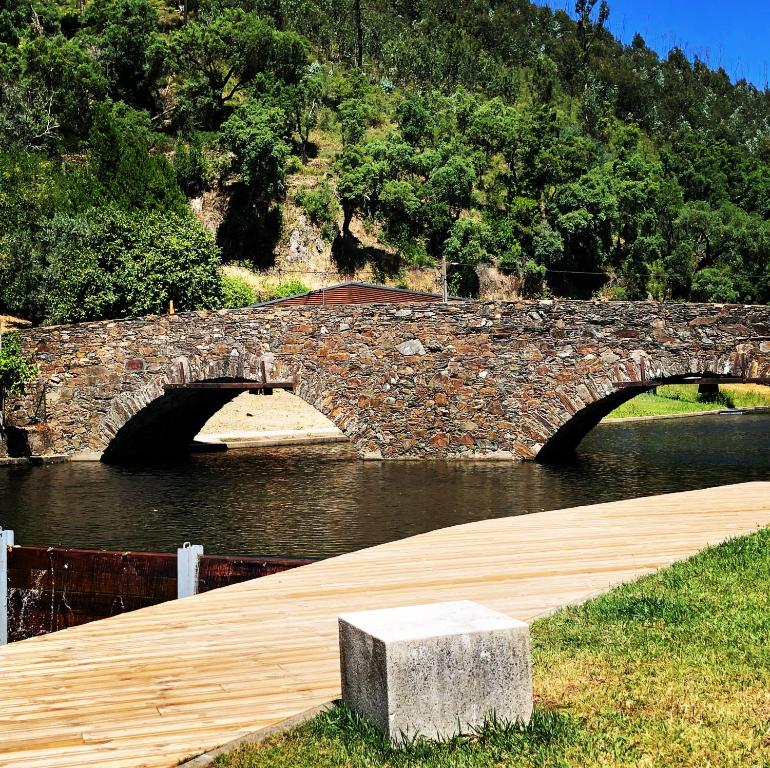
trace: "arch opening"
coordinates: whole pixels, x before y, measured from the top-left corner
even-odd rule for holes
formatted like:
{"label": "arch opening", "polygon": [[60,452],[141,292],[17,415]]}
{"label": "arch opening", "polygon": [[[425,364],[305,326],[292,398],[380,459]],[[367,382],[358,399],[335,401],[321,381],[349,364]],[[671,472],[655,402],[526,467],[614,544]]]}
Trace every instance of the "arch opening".
{"label": "arch opening", "polygon": [[[165,458],[179,458],[188,454],[195,436],[210,418],[242,391],[237,389],[203,388],[179,388],[167,390],[131,415],[120,428],[107,446],[102,456],[102,461],[109,463]],[[210,383],[246,381],[235,379],[212,379]]]}
{"label": "arch opening", "polygon": [[555,433],[545,442],[535,458],[538,463],[559,463],[573,460],[579,446],[583,440],[603,419],[620,406],[641,394],[655,390],[657,386],[669,384],[697,384],[701,378],[730,380],[730,374],[717,374],[706,372],[690,373],[658,377],[653,385],[642,385],[619,388],[607,395],[588,404],[577,412],[557,429]]}
{"label": "arch opening", "polygon": [[239,394],[212,417],[196,436],[195,446],[197,450],[253,448],[349,442],[348,438],[327,416],[296,393],[283,389],[275,389],[269,397],[247,391]]}
{"label": "arch opening", "polygon": [[280,389],[262,388],[261,383],[241,378],[222,377],[166,387],[159,395],[144,397],[140,391],[112,411],[121,414],[121,424],[109,441],[101,457],[104,463],[124,463],[179,459],[188,456],[194,450],[207,452],[242,447],[246,448],[304,443],[348,441],[338,427],[298,393],[291,394]]}

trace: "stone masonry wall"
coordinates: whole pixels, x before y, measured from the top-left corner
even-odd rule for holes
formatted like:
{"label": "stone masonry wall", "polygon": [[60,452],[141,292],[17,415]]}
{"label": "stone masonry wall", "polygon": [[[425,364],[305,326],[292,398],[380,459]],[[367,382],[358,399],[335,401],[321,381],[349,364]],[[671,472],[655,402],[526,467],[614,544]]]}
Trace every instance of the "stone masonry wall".
{"label": "stone masonry wall", "polygon": [[[40,369],[40,378],[27,397],[11,403],[10,423],[29,432],[33,452],[82,456],[101,454],[124,426],[164,395],[163,383],[224,378],[259,380],[263,360],[272,379],[298,378],[297,394],[338,424],[365,458],[531,458],[583,409],[616,393],[613,381],[654,377],[672,377],[705,372],[770,376],[770,307],[560,301],[505,303],[460,302],[447,305],[372,305],[296,308],[252,308],[34,329],[25,333],[25,342]],[[46,386],[45,419],[40,419],[40,388]]]}

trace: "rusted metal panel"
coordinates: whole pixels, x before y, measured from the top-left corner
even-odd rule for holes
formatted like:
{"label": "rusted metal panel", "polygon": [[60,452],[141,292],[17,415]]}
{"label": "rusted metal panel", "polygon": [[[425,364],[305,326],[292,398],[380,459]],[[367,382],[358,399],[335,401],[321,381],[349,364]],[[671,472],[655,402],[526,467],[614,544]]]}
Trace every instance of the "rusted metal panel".
{"label": "rusted metal panel", "polygon": [[[175,553],[124,552],[17,546],[8,552],[8,588],[9,640],[14,641],[43,634],[174,599],[177,595],[177,557]],[[200,561],[198,592],[202,592],[307,564],[311,560],[257,557],[203,556]]]}
{"label": "rusted metal panel", "polygon": [[354,282],[349,282],[263,303],[273,306],[308,306],[381,303],[386,304],[390,303],[439,302],[443,300],[441,295],[371,284]]}
{"label": "rusted metal panel", "polygon": [[240,557],[204,555],[200,560],[199,579],[199,593],[247,580],[280,572],[313,562],[311,559],[264,557]]}

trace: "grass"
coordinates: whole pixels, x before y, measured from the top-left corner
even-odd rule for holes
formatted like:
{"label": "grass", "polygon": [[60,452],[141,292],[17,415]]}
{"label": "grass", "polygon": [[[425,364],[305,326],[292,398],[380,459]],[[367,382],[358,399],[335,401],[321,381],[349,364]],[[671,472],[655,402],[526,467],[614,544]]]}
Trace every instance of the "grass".
{"label": "grass", "polygon": [[698,392],[698,385],[667,385],[658,387],[656,391],[641,394],[619,407],[607,416],[607,419],[633,417],[640,417],[721,410],[727,408],[749,408],[761,406],[766,407],[770,406],[770,387],[755,385],[721,385],[718,397],[713,401],[705,400]]}
{"label": "grass", "polygon": [[690,559],[612,591],[579,607],[564,610],[532,624],[536,711],[528,727],[489,721],[472,735],[439,743],[419,739],[395,748],[364,721],[339,704],[301,727],[257,745],[247,745],[217,759],[216,768],[490,768],[494,766],[543,768],[641,766],[646,768],[770,766],[770,643],[766,642],[770,631],[770,531],[764,530],[703,552]]}

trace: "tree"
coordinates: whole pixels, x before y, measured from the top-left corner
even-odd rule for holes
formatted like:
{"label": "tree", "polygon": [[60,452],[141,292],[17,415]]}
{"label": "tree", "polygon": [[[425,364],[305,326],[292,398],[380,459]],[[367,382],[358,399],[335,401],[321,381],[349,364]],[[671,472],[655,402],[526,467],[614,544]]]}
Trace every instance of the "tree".
{"label": "tree", "polygon": [[366,107],[362,99],[358,98],[349,98],[342,101],[339,105],[338,110],[338,114],[340,122],[343,147],[360,142],[365,134],[367,121],[367,114]]}
{"label": "tree", "polygon": [[37,376],[38,370],[30,358],[23,353],[20,336],[13,334],[3,334],[2,324],[0,320],[0,447],[2,447],[5,436],[5,400],[8,395],[22,395],[28,383]]}
{"label": "tree", "polygon": [[176,181],[174,170],[164,156],[156,151],[153,146],[155,139],[147,113],[134,110],[125,104],[106,101],[99,104],[95,111],[89,138],[91,164],[97,178],[101,183],[108,199],[126,209],[164,210],[180,212],[186,211],[186,202]]}
{"label": "tree", "polygon": [[291,32],[278,32],[265,20],[237,8],[230,9],[192,21],[175,33],[172,39],[172,55],[175,66],[184,76],[177,106],[177,120],[181,123],[209,130],[218,128],[227,117],[235,100],[259,74],[266,74],[282,80],[287,85],[297,85],[304,75],[307,63],[307,47],[303,39]]}
{"label": "tree", "polygon": [[564,242],[563,260],[555,267],[579,271],[600,271],[607,264],[611,251],[617,215],[617,199],[613,192],[611,178],[607,168],[596,167],[576,181],[562,186],[556,194],[554,204],[556,209],[554,223]]}
{"label": "tree", "polygon": [[5,395],[22,395],[26,384],[37,375],[37,369],[33,364],[30,358],[22,352],[21,338],[16,334],[3,334],[0,328],[0,428],[2,428],[2,404]]}
{"label": "tree", "polygon": [[90,48],[79,38],[68,39],[59,34],[51,37],[39,36],[24,42],[20,49],[20,71],[17,83],[33,83],[36,90],[43,95],[48,104],[50,115],[56,119],[57,132],[69,136],[85,138],[90,130],[93,106],[107,97],[109,84],[101,65]]}
{"label": "tree", "polygon": [[165,312],[171,300],[179,310],[220,307],[222,303],[222,284],[219,269],[219,252],[212,238],[191,215],[149,212],[132,214],[110,207],[83,215],[54,217],[42,237],[42,246],[48,257],[46,276],[46,321],[64,323]]}
{"label": "tree", "polygon": [[90,29],[85,37],[88,43],[94,46],[110,84],[110,94],[113,99],[123,101],[135,107],[151,108],[153,104],[152,90],[164,64],[165,44],[159,32],[158,14],[151,0],[91,0],[84,13],[83,23]]}
{"label": "tree", "polygon": [[58,130],[60,126],[53,107],[54,95],[49,91],[30,80],[20,81],[7,80],[0,82],[0,135],[8,144],[18,146],[24,150],[37,152],[50,150],[58,140]]}
{"label": "tree", "polygon": [[319,114],[322,104],[324,88],[322,80],[317,76],[307,75],[295,86],[289,86],[288,92],[289,112],[292,131],[297,136],[300,147],[301,159],[304,165],[307,161],[307,152],[310,134],[317,124]]}
{"label": "tree", "polygon": [[607,0],[601,0],[596,21],[591,21],[591,15],[598,0],[575,0],[575,14],[577,18],[577,37],[580,44],[584,68],[588,66],[590,51],[600,33],[602,32],[609,17],[610,10]]}
{"label": "tree", "polygon": [[356,34],[356,66],[361,69],[363,65],[363,32],[361,6],[361,0],[353,0],[354,8],[354,15]]}
{"label": "tree", "polygon": [[337,191],[343,211],[342,239],[349,237],[350,222],[357,211],[373,212],[378,202],[384,178],[388,172],[388,163],[384,158],[385,148],[382,142],[373,141],[362,147],[356,144],[347,145],[338,159],[336,165],[338,176]]}
{"label": "tree", "polygon": [[253,203],[265,206],[284,191],[285,165],[290,152],[290,147],[283,138],[286,119],[284,113],[279,109],[265,105],[254,99],[246,99],[221,128],[221,146],[228,151],[231,159],[229,168],[250,191]]}
{"label": "tree", "polygon": [[17,45],[22,37],[26,34],[30,27],[34,25],[39,32],[43,33],[54,32],[58,26],[60,11],[56,4],[48,0],[39,1],[34,3],[30,0],[4,0],[0,10],[0,44]]}

